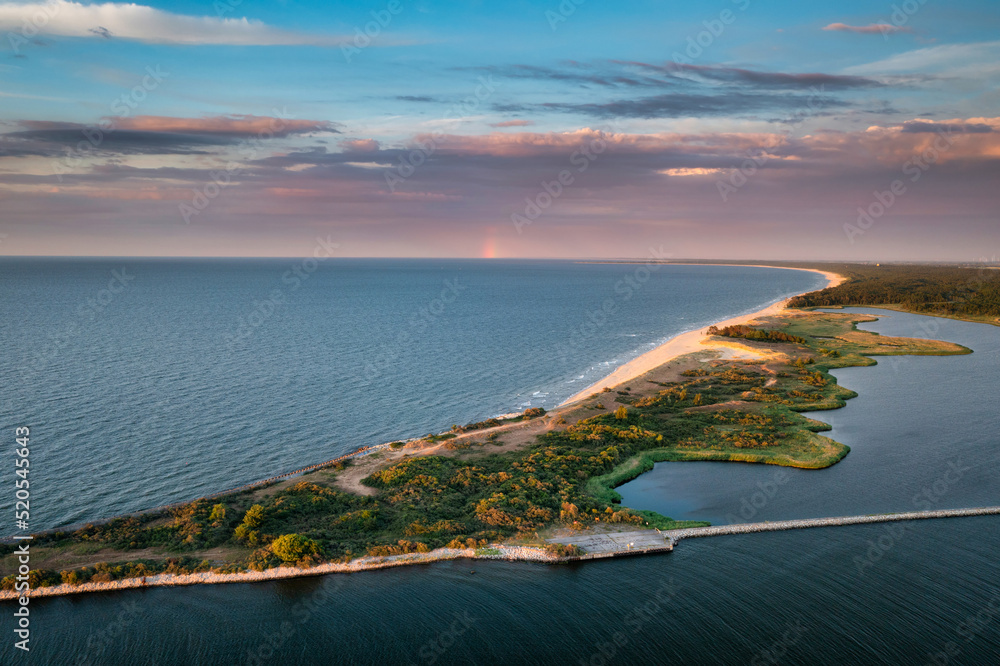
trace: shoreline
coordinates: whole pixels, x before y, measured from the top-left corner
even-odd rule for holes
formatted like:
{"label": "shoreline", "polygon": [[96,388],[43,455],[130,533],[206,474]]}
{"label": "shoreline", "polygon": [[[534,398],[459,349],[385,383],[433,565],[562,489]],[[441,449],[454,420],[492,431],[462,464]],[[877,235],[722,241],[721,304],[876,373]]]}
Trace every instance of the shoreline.
{"label": "shoreline", "polygon": [[[491,544],[485,548],[469,549],[441,548],[429,552],[387,556],[366,556],[347,562],[328,562],[305,569],[293,566],[282,566],[258,572],[249,570],[235,573],[227,573],[155,574],[144,579],[132,578],[106,582],[91,582],[74,585],[64,584],[31,589],[30,598],[153,587],[169,587],[206,584],[247,583],[339,573],[349,573],[456,559],[523,561],[554,563],[578,559],[557,556],[540,547]],[[727,343],[703,344],[707,336],[700,329],[680,334],[620,367],[599,382],[561,403],[557,410],[587,397],[605,386],[614,386],[641,376],[679,356],[696,351],[727,348]],[[236,488],[204,496],[208,498],[258,487],[311,470],[327,467],[336,461],[365,455],[384,448],[389,444],[381,444],[362,448],[329,461]],[[715,325],[720,327],[747,322],[757,318],[781,312],[790,298],[795,298],[796,294],[748,315],[738,315]],[[838,274],[823,270],[767,266],[754,267],[815,271],[827,278],[829,288],[847,279]],[[19,595],[13,591],[0,591],[0,601],[15,599]],[[158,507],[128,515],[135,515],[167,508]],[[116,516],[91,523],[101,523],[123,517]]]}
{"label": "shoreline", "polygon": [[[635,379],[660,366],[680,356],[698,351],[728,348],[725,343],[705,344],[708,337],[703,331],[705,327],[679,334],[651,350],[622,365],[610,374],[573,395],[557,406],[564,407],[583,400],[607,387],[611,388]],[[802,294],[795,294],[755,312],[745,315],[739,315],[714,324],[718,328],[749,322],[762,317],[777,314],[784,310],[788,301]],[[846,278],[836,273],[817,269],[795,268],[777,266],[756,265],[748,267],[773,268],[814,272],[827,277],[828,283],[824,288],[834,287],[844,282]],[[730,265],[728,264],[663,264],[667,265]]]}
{"label": "shoreline", "polygon": [[[354,573],[403,566],[432,563],[458,559],[520,561],[552,564],[566,560],[539,547],[492,544],[484,548],[470,549],[440,548],[426,553],[414,553],[386,556],[366,556],[347,562],[328,562],[312,567],[281,566],[259,571],[246,571],[235,573],[218,573],[208,572],[185,574],[162,573],[141,578],[128,578],[106,582],[90,582],[73,585],[66,583],[45,587],[30,588],[29,598],[55,597],[96,592],[108,592],[159,587],[177,587],[212,584],[252,583],[324,575]],[[0,602],[16,600],[20,594],[15,590],[1,590]]]}
{"label": "shoreline", "polygon": [[[697,351],[732,348],[732,343],[717,342],[709,345],[702,344],[708,336],[701,335],[700,328],[676,336],[620,366],[614,371],[588,387],[574,394],[553,408],[559,409],[580,401],[599,391],[605,386],[611,387],[634,379],[680,356]],[[45,534],[76,529],[91,524],[104,524],[120,518],[133,517],[165,510],[186,504],[197,499],[210,499],[229,494],[259,488],[275,482],[334,465],[340,462],[386,449],[391,442],[386,442],[361,447],[332,459],[266,478],[253,481],[196,498],[171,502],[167,504],[46,529],[33,534]],[[817,269],[762,265],[729,264],[665,263],[662,265],[728,266],[770,268],[805,271],[819,273],[828,279],[827,288],[841,284],[846,278],[833,272]],[[795,294],[754,313],[731,318],[713,325],[720,327],[742,323],[780,312],[787,301],[802,294]],[[0,536],[0,543],[14,543],[14,535]],[[514,412],[494,417],[499,419],[518,416],[523,412]]]}
{"label": "shoreline", "polygon": [[[97,592],[107,592],[158,587],[178,587],[209,584],[253,583],[323,575],[352,573],[404,566],[433,563],[459,559],[529,562],[556,564],[670,552],[684,539],[816,528],[823,528],[933,519],[966,518],[1000,514],[1000,506],[931,510],[746,523],[667,530],[643,530],[651,535],[654,531],[665,540],[663,545],[645,544],[634,550],[631,544],[579,555],[559,556],[539,547],[496,544],[474,549],[439,548],[429,552],[386,556],[368,556],[347,562],[329,562],[308,568],[284,566],[264,570],[222,574],[209,572],[186,574],[159,574],[142,578],[130,578],[107,582],[89,582],[76,585],[64,584],[31,589],[27,596],[31,598],[54,597]],[[15,590],[2,590],[0,594],[0,602],[16,600],[21,594]],[[549,539],[550,544],[561,541],[556,539]],[[579,539],[561,540],[571,542]]]}

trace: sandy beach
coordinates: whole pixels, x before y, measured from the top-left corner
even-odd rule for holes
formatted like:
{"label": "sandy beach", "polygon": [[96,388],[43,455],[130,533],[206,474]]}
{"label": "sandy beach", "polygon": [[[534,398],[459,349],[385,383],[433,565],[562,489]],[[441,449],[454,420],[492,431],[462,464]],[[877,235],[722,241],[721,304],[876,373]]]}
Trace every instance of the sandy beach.
{"label": "sandy beach", "polygon": [[[92,582],[76,585],[64,584],[30,590],[30,597],[52,596],[153,587],[169,587],[204,584],[243,583],[339,573],[348,573],[461,558],[476,559],[543,562],[550,563],[576,559],[555,556],[542,548],[496,543],[481,549],[438,548],[430,552],[388,556],[367,556],[347,563],[329,562],[307,569],[290,566],[283,566],[260,572],[252,571],[225,574],[209,572],[186,574],[159,574],[140,579],[136,578],[105,582]],[[560,407],[579,401],[606,387],[613,387],[641,376],[679,356],[708,349],[719,349],[731,354],[735,344],[708,341],[704,328],[679,335],[650,351],[623,365],[609,375],[565,401]],[[363,448],[330,461],[208,496],[212,497],[254,487],[324,467],[335,461],[379,451],[389,453],[388,444]],[[731,318],[714,325],[721,327],[749,322],[755,319],[781,312],[786,306],[788,298],[754,313]],[[839,284],[846,279],[837,274],[813,269],[788,269],[793,270],[811,270],[826,276],[829,287]],[[18,594],[12,590],[2,590],[0,594],[0,601],[14,599]],[[515,412],[504,416],[518,416]]]}
{"label": "sandy beach", "polygon": [[[727,345],[709,342],[704,329],[700,329],[681,334],[621,366],[612,373],[575,394],[563,402],[560,406],[568,405],[583,399],[607,387],[614,387],[641,376],[678,356],[703,350],[716,348],[723,349]],[[751,314],[738,316],[713,324],[720,328],[727,326],[746,323],[761,317],[776,314],[784,310],[791,297]],[[780,268],[790,270],[806,270],[824,275],[828,281],[827,288],[839,285],[846,279],[837,273],[812,269],[793,268],[774,266],[756,265],[753,267],[772,268]]]}

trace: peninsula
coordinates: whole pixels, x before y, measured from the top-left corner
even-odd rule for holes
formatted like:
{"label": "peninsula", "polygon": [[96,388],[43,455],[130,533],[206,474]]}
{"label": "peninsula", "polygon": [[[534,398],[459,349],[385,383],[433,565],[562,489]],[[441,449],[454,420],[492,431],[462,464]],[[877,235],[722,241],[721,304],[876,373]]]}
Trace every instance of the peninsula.
{"label": "peninsula", "polygon": [[[36,534],[32,546],[31,594],[40,595],[159,585],[246,581],[383,567],[458,557],[554,561],[587,556],[582,548],[564,536],[697,528],[706,523],[678,522],[655,513],[622,507],[615,487],[651,468],[656,461],[718,460],[817,468],[833,465],[849,453],[848,447],[819,434],[830,427],[802,413],[840,407],[857,394],[837,384],[830,369],[875,364],[873,356],[908,354],[942,355],[971,353],[963,346],[932,340],[882,336],[857,329],[858,323],[877,319],[868,315],[811,312],[779,305],[680,336],[630,363],[549,413],[533,408],[521,414],[469,424],[427,437],[372,447],[293,475],[182,504],[67,531]],[[16,572],[14,545],[4,545],[0,572]],[[15,597],[13,573],[2,580],[0,598]],[[832,289],[840,283],[840,275],[828,275]]]}

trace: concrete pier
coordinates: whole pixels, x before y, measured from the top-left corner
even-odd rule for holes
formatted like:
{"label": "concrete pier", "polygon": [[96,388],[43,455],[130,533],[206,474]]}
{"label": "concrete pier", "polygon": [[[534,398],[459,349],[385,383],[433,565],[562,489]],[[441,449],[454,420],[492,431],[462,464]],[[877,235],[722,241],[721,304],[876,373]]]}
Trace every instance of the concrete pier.
{"label": "concrete pier", "polygon": [[646,529],[608,533],[587,532],[546,540],[550,543],[573,544],[585,550],[585,555],[564,558],[563,562],[670,552],[678,542],[684,539],[752,533],[904,521],[965,517],[1000,514],[1000,506],[893,513],[735,524],[663,531]]}
{"label": "concrete pier", "polygon": [[676,542],[686,538],[697,538],[713,536],[813,528],[929,519],[938,519],[1000,514],[1000,506],[893,513],[856,516],[823,518],[736,524],[673,530],[664,533]]}

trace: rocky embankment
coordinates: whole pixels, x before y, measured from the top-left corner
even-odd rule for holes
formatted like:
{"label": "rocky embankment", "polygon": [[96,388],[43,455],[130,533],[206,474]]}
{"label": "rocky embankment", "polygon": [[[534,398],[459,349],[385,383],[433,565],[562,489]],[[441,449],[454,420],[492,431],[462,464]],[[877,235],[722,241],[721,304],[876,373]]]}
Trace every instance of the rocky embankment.
{"label": "rocky embankment", "polygon": [[[32,589],[29,596],[33,598],[92,592],[101,592],[154,587],[233,583],[263,582],[272,580],[337,573],[348,573],[463,558],[473,559],[530,561],[550,563],[558,562],[562,559],[541,548],[495,544],[485,548],[473,549],[440,548],[429,552],[377,557],[373,556],[359,558],[346,563],[332,562],[306,568],[290,566],[273,568],[263,571],[247,571],[235,573],[160,574],[143,578],[133,578],[108,582],[90,582],[77,585],[64,584]],[[19,594],[12,590],[0,591],[0,600],[15,599]]]}
{"label": "rocky embankment", "polygon": [[909,512],[856,516],[749,523],[681,529],[666,532],[675,542],[683,539],[737,534],[852,525],[859,524],[975,516],[1000,514],[1000,507],[987,507]]}

